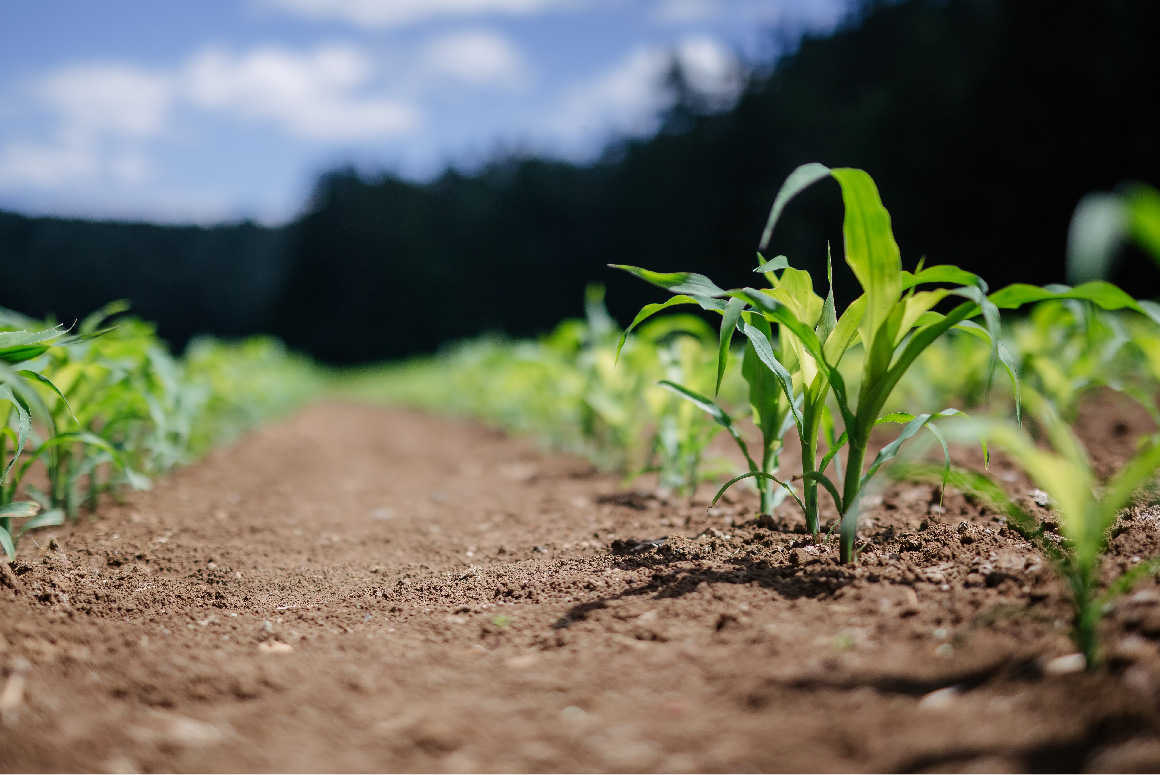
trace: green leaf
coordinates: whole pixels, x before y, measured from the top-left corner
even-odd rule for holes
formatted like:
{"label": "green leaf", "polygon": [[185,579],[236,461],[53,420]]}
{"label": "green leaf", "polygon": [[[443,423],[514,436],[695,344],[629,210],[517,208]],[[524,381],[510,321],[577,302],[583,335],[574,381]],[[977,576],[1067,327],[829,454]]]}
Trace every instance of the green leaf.
{"label": "green leaf", "polygon": [[866,301],[865,296],[860,296],[849,305],[838,320],[833,330],[824,341],[824,348],[825,361],[831,365],[836,367],[853,343],[861,323]]}
{"label": "green leaf", "polygon": [[10,347],[0,351],[0,361],[12,364],[24,362],[37,357],[50,349],[50,345],[26,345],[22,346]]}
{"label": "green leaf", "polygon": [[[747,340],[742,363],[742,375],[749,388],[749,402],[754,421],[762,435],[763,453],[770,448],[773,443],[784,436],[786,422],[794,422],[787,403],[782,403],[783,384],[759,358],[752,342]],[[768,322],[762,315],[749,315],[753,325],[766,341],[773,342],[773,336]]]}
{"label": "green leaf", "polygon": [[843,446],[848,442],[848,436],[846,431],[843,431],[833,444],[831,444],[825,455],[822,458],[817,467],[818,471],[824,472],[830,463],[840,451]]}
{"label": "green leaf", "polygon": [[983,281],[977,275],[952,265],[937,265],[917,271],[913,274],[905,271],[902,272],[902,286],[903,290],[925,283],[943,283],[966,286],[974,286]]}
{"label": "green leaf", "polygon": [[660,380],[658,384],[690,402],[711,416],[714,421],[726,428],[733,427],[732,418],[711,399],[683,386],[668,380]]}
{"label": "green leaf", "polygon": [[805,508],[804,504],[790,486],[774,475],[758,470],[752,470],[728,481],[719,489],[709,507],[715,506],[718,501],[725,491],[734,484],[748,478],[764,478],[775,482],[785,489],[797,502],[804,512]]}
{"label": "green leaf", "polygon": [[775,226],[788,202],[803,190],[831,174],[830,168],[817,163],[809,163],[798,167],[787,178],[776,196],[759,244],[759,250],[765,250],[768,244]]}
{"label": "green leaf", "polygon": [[79,422],[72,408],[67,399],[55,384],[46,376],[37,372],[29,370],[20,370],[18,373],[27,378],[41,383],[46,386],[60,398],[73,420]]}
{"label": "green leaf", "polygon": [[640,310],[632,322],[621,335],[616,352],[616,360],[618,360],[621,351],[630,333],[640,324],[655,314],[673,306],[692,304],[697,304],[706,310],[717,309],[718,304],[721,310],[725,310],[726,304],[715,299],[701,298],[685,295],[678,295],[662,303],[656,303],[648,304]]}
{"label": "green leaf", "polygon": [[3,549],[9,562],[14,561],[16,556],[15,546],[11,536],[6,528],[0,525],[0,545]]}
{"label": "green leaf", "polygon": [[838,321],[833,291],[832,270],[832,260],[827,245],[827,277],[828,291],[815,331],[819,340],[824,346],[832,332],[836,329]]}
{"label": "green leaf", "polygon": [[830,494],[839,513],[843,512],[843,502],[837,487],[823,472],[821,468],[816,471],[802,473],[802,480],[817,482],[822,485]]}
{"label": "green leaf", "polygon": [[742,327],[743,332],[749,340],[757,357],[777,378],[796,421],[800,428],[804,421],[794,401],[794,395],[792,377],[776,357],[773,351],[769,340],[761,330],[750,324],[743,322]]}
{"label": "green leaf", "polygon": [[82,320],[78,328],[78,333],[84,335],[96,333],[100,325],[109,318],[128,311],[131,303],[127,300],[117,300],[108,303]]}
{"label": "green leaf", "polygon": [[1137,244],[1150,253],[1155,260],[1160,264],[1160,191],[1150,186],[1142,184],[1133,184],[1126,189],[1125,196],[1130,212],[1130,232]]}
{"label": "green leaf", "polygon": [[31,501],[14,501],[0,506],[0,518],[4,519],[15,518],[26,518],[34,516],[40,509],[39,504]]}
{"label": "green leaf", "polygon": [[689,272],[659,273],[633,266],[609,264],[610,267],[624,270],[644,280],[667,290],[675,294],[687,294],[693,296],[702,296],[713,297],[722,296],[727,293],[703,275]]}
{"label": "green leaf", "polygon": [[[910,419],[900,432],[897,438],[882,448],[862,478],[859,487],[859,496],[882,465],[895,457],[902,445],[906,441],[937,417],[945,417],[964,414],[958,410],[949,408],[937,413],[917,415]],[[946,446],[945,440],[940,433],[935,433],[936,437],[943,446],[946,462],[945,472],[949,473],[949,451]],[[889,415],[880,421],[884,422],[897,422],[902,416],[908,416],[903,413],[899,413],[893,416]]]}
{"label": "green leaf", "polygon": [[[867,433],[896,385],[918,356],[932,343],[950,329],[968,317],[979,312],[979,305],[975,300],[959,305],[947,315],[915,332],[911,337],[888,371],[868,386],[863,386],[864,400],[860,400],[855,426],[860,437]],[[978,289],[955,289],[948,292],[960,295],[968,295],[972,290],[978,296]]]}
{"label": "green leaf", "polygon": [[686,387],[667,380],[661,380],[658,384],[689,402],[706,413],[719,425],[727,430],[741,450],[751,470],[758,470],[759,466],[755,462],[748,451],[747,445],[733,423],[732,418],[712,400]]}
{"label": "green leaf", "polygon": [[716,395],[719,391],[727,365],[732,337],[742,311],[746,305],[745,299],[732,298],[728,301],[721,323],[718,347],[717,375],[714,392]]}
{"label": "green leaf", "polygon": [[1160,466],[1160,444],[1154,443],[1137,454],[1107,482],[1099,507],[1101,524],[1105,529],[1113,523],[1118,513],[1127,504],[1133,493],[1154,476]]}
{"label": "green leaf", "polygon": [[1130,212],[1122,198],[1116,194],[1106,193],[1094,193],[1086,196],[1078,203],[1069,226],[1067,249],[1067,275],[1071,283],[1102,279],[1108,275],[1111,263],[1119,246],[1127,235],[1130,221]]}
{"label": "green leaf", "polygon": [[39,514],[24,524],[20,531],[21,535],[31,530],[46,527],[63,525],[65,521],[65,512],[61,509],[53,509]]}
{"label": "green leaf", "polygon": [[[787,257],[782,254],[769,261],[763,263],[753,270],[756,273],[766,273],[783,269],[788,268],[789,265]],[[761,254],[758,253],[759,260],[763,260]]]}
{"label": "green leaf", "polygon": [[769,319],[780,324],[798,337],[805,346],[809,353],[819,360],[823,360],[821,344],[814,330],[798,319],[788,307],[767,294],[752,288],[737,289],[727,293],[735,297],[740,296],[746,299],[764,314]]}
{"label": "green leaf", "polygon": [[8,475],[22,453],[31,432],[31,416],[24,402],[20,401],[10,388],[0,382],[0,400],[6,400],[12,404],[17,414],[17,444],[11,458],[0,476],[0,483],[6,481]]}
{"label": "green leaf", "polygon": [[1160,558],[1153,558],[1139,563],[1126,571],[1113,581],[1097,601],[1098,608],[1103,609],[1119,597],[1130,592],[1136,583],[1160,571]]}
{"label": "green leaf", "polygon": [[1091,281],[1072,288],[1060,285],[1043,287],[1017,283],[1005,287],[989,296],[990,301],[1001,309],[1014,309],[1027,304],[1053,299],[1076,299],[1089,301],[1106,310],[1131,309],[1147,316],[1159,324],[1160,318],[1154,305],[1148,305],[1138,302],[1118,287],[1105,281]]}
{"label": "green leaf", "polygon": [[40,344],[60,337],[64,332],[61,326],[39,331],[8,331],[0,332],[0,353],[10,348],[34,344]]}
{"label": "green leaf", "polygon": [[860,283],[867,298],[867,306],[861,329],[863,341],[867,347],[871,347],[881,327],[900,298],[902,290],[901,259],[899,249],[892,233],[890,216],[882,203],[872,178],[862,170],[842,168],[831,173],[841,186],[845,210],[843,229],[846,259]]}
{"label": "green leaf", "polygon": [[122,468],[122,472],[130,486],[135,490],[144,491],[151,489],[152,485],[152,481],[146,476],[134,470],[126,465]]}

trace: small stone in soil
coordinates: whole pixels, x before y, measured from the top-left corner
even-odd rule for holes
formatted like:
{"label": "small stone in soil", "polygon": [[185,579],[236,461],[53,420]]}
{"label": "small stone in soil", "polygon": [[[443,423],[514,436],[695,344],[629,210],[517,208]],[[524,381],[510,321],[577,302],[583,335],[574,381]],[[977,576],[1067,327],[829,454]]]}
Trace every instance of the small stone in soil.
{"label": "small stone in soil", "polygon": [[1053,658],[1044,663],[1042,670],[1045,675],[1061,675],[1081,672],[1085,669],[1087,665],[1085,657],[1079,653],[1073,653]]}
{"label": "small stone in soil", "polygon": [[581,708],[575,705],[564,708],[559,715],[561,720],[567,722],[573,723],[585,720],[588,714]]}
{"label": "small stone in soil", "polygon": [[919,707],[928,710],[942,710],[951,706],[956,698],[961,693],[961,689],[957,686],[950,686],[930,692],[922,697],[919,702]]}
{"label": "small stone in soil", "polygon": [[263,653],[268,654],[286,654],[293,652],[293,647],[289,644],[278,641],[265,641],[258,644],[258,650]]}

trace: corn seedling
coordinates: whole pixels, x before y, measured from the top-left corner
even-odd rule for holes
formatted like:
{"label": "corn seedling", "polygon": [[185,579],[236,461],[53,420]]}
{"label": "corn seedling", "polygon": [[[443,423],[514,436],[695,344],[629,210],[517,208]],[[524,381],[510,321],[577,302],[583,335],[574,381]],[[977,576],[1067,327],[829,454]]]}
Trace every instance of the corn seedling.
{"label": "corn seedling", "polygon": [[959,486],[982,494],[1008,515],[1022,532],[1035,539],[1068,583],[1073,603],[1072,637],[1077,647],[1086,657],[1090,667],[1098,663],[1098,622],[1116,597],[1128,591],[1134,582],[1160,569],[1160,559],[1142,562],[1112,582],[1101,595],[1098,581],[1110,529],[1137,489],[1149,481],[1160,465],[1160,441],[1151,438],[1115,475],[1101,484],[1097,480],[1088,457],[1079,441],[1048,401],[1028,390],[1029,401],[1051,442],[1052,450],[1039,448],[1026,430],[996,419],[974,419],[950,431],[954,434],[985,434],[992,444],[1004,450],[1052,499],[1059,514],[1063,542],[1053,542],[1031,518],[1006,497],[999,486],[983,474],[973,474]]}
{"label": "corn seedling", "polygon": [[1014,345],[1021,376],[1026,384],[1051,400],[1055,407],[1066,419],[1073,420],[1083,397],[1096,387],[1107,387],[1142,398],[1143,392],[1137,389],[1139,352],[1138,337],[1133,335],[1133,321],[1101,310],[1093,304],[1074,300],[1044,302],[1035,306],[1028,318],[1013,329]]}
{"label": "corn seedling", "polygon": [[[661,490],[690,495],[703,477],[702,465],[705,449],[720,428],[720,424],[711,423],[697,410],[705,408],[688,398],[698,395],[687,384],[703,370],[701,360],[707,350],[702,339],[686,331],[677,331],[658,340],[657,352],[665,378],[659,382],[660,386],[671,392],[665,407],[659,407],[653,450]],[[688,322],[694,330],[705,326],[699,318],[689,318]]]}
{"label": "corn seedling", "polygon": [[[929,425],[934,418],[959,413],[953,408],[934,413],[882,412],[892,393],[923,352],[950,331],[958,328],[981,339],[990,346],[989,374],[1000,361],[1008,371],[1018,399],[1018,382],[1012,356],[1000,345],[999,310],[1051,299],[1082,299],[1107,309],[1130,308],[1143,313],[1155,313],[1107,282],[1093,281],[1076,288],[1012,285],[988,296],[986,283],[976,275],[953,266],[918,267],[913,273],[903,270],[887,212],[869,175],[859,169],[830,169],[817,163],[795,169],[776,196],[759,249],[764,249],[786,204],[804,189],[828,176],[839,182],[845,207],[843,228],[845,259],[864,291],[837,317],[830,292],[825,302],[815,294],[809,273],[791,268],[783,256],[764,263],[754,271],[765,274],[772,288],[723,290],[705,276],[688,272],[658,273],[632,266],[617,266],[676,295],[665,303],[645,306],[633,324],[673,305],[694,304],[723,315],[719,370],[728,354],[726,342],[735,328],[745,335],[757,358],[770,372],[782,403],[792,415],[802,446],[803,509],[809,530],[817,538],[819,528],[817,490],[820,485],[831,495],[840,515],[840,556],[842,563],[853,562],[859,503],[870,481],[906,440]],[[838,365],[856,341],[862,344],[864,361],[856,391],[849,389]],[[872,429],[885,422],[904,423],[899,435],[865,466]],[[844,428],[821,459],[817,458],[819,438],[832,424],[827,399],[831,395]],[[843,446],[847,450],[840,488],[825,472]],[[749,472],[726,484],[755,476],[789,487],[769,472]],[[933,308],[956,297],[963,299],[944,315]],[[775,399],[759,396],[763,404]],[[941,286],[918,291],[924,285]]]}
{"label": "corn seedling", "polygon": [[[41,504],[27,500],[17,500],[20,482],[27,467],[28,449],[33,439],[33,416],[52,430],[52,417],[35,386],[46,385],[59,394],[52,382],[40,372],[40,367],[35,361],[57,343],[64,341],[65,333],[58,327],[37,329],[31,322],[5,310],[0,310],[0,325],[28,327],[29,330],[0,331],[0,412],[5,419],[0,431],[0,518],[0,545],[9,560],[15,558],[15,541],[21,532],[39,525],[59,524],[63,517],[59,512],[50,512],[36,516]],[[15,519],[23,522],[19,531],[15,528]]]}
{"label": "corn seedling", "polygon": [[[784,208],[796,194],[829,175],[841,186],[846,209],[844,232],[846,261],[863,287],[863,294],[838,317],[831,289],[824,300],[815,293],[809,273],[790,267],[785,256],[763,263],[754,271],[764,274],[772,288],[723,290],[701,275],[686,273],[661,274],[634,267],[619,267],[678,295],[666,303],[645,307],[634,322],[674,304],[694,303],[722,314],[719,369],[724,371],[728,339],[736,328],[747,338],[747,356],[764,367],[763,381],[750,380],[751,403],[791,415],[801,443],[803,496],[797,499],[804,512],[809,532],[817,539],[819,532],[818,486],[826,488],[841,514],[840,552],[842,562],[852,562],[859,500],[876,471],[896,453],[900,445],[937,416],[953,413],[953,409],[936,414],[880,413],[895,386],[924,348],[957,325],[992,343],[997,343],[998,311],[985,295],[986,286],[977,276],[954,267],[933,267],[913,273],[904,272],[887,213],[868,174],[856,169],[831,169],[812,163],[792,172],[776,198],[759,248],[764,250]],[[838,365],[859,338],[866,353],[857,403],[852,403]],[[864,473],[863,466],[873,427],[884,422],[905,422],[899,437],[883,449]],[[841,492],[825,472],[843,445],[848,448]],[[947,316],[934,312],[933,307],[951,294],[968,299]],[[746,473],[725,485],[750,477],[768,479],[788,489],[786,482],[765,470]],[[832,394],[845,428],[835,439],[834,422],[827,400]],[[922,283],[959,284],[949,289],[915,290]],[[819,461],[818,446],[824,432],[830,447]],[[982,314],[987,326],[974,325],[969,319]],[[775,433],[783,427],[780,421],[765,425]]]}

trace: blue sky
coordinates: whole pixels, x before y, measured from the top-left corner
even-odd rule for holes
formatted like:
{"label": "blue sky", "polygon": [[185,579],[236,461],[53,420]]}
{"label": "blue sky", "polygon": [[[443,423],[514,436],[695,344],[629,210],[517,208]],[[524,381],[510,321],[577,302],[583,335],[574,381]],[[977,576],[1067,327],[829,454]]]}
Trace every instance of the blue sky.
{"label": "blue sky", "polygon": [[695,84],[727,101],[736,91],[735,61],[768,60],[773,54],[773,31],[827,31],[844,15],[850,0],[200,0],[194,4],[148,0],[8,0],[0,11],[0,208],[29,213],[181,223],[213,223],[250,218],[267,223],[283,223],[299,213],[319,172],[350,162],[366,170],[386,169],[421,180],[451,164],[470,167],[505,147],[576,160],[590,159],[614,135],[647,133],[661,104],[657,84],[673,54],[680,57]]}

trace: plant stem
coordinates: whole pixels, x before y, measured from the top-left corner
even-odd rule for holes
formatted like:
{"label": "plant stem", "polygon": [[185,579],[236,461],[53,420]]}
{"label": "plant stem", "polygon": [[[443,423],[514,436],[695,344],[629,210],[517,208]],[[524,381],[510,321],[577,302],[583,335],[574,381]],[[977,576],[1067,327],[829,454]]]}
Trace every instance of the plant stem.
{"label": "plant stem", "polygon": [[1078,649],[1085,657],[1089,668],[1095,665],[1098,654],[1098,625],[1101,615],[1098,603],[1095,599],[1093,572],[1087,569],[1077,569],[1070,579],[1074,598],[1073,639]]}
{"label": "plant stem", "polygon": [[864,440],[850,436],[844,481],[840,534],[840,564],[852,564],[857,559],[854,552],[857,525],[859,492],[868,439]]}
{"label": "plant stem", "polygon": [[[803,480],[804,491],[803,503],[805,507],[805,516],[807,529],[816,544],[819,540],[820,528],[819,521],[818,482],[811,480]],[[816,470],[816,459],[817,447],[816,432],[802,440],[802,472],[812,472]]]}
{"label": "plant stem", "polygon": [[[762,514],[772,515],[773,505],[774,483],[761,477],[756,477],[758,485],[760,500],[760,509]],[[761,472],[772,473],[778,466],[778,458],[773,444],[765,444],[763,452]]]}

